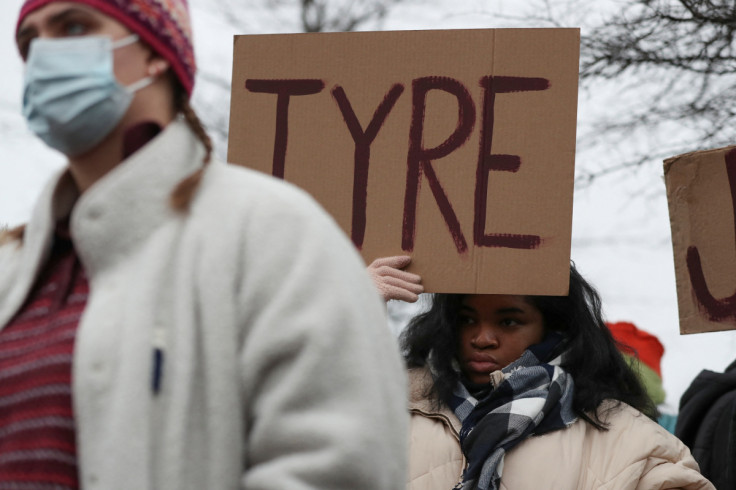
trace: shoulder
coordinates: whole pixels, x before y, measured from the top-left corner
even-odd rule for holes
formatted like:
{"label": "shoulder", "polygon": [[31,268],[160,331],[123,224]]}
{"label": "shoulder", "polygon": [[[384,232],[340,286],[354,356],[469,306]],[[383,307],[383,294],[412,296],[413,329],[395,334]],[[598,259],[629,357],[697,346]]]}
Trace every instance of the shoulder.
{"label": "shoulder", "polygon": [[439,409],[432,404],[427,395],[432,386],[433,380],[430,370],[426,367],[408,369],[409,389],[409,406],[411,414],[409,441],[409,460],[407,489],[439,489],[452,488],[460,479],[465,463],[459,440],[460,422],[448,407],[442,405]]}
{"label": "shoulder", "polygon": [[427,393],[431,390],[433,383],[433,379],[430,370],[426,367],[417,367],[408,369],[409,391],[409,400],[411,404],[420,404],[426,401],[427,397]]}
{"label": "shoulder", "polygon": [[[549,472],[556,472],[565,483],[551,488],[591,488],[606,485],[611,488],[661,488],[712,489],[712,485],[700,474],[697,464],[684,444],[666,430],[637,410],[623,403],[606,400],[600,410],[601,419],[608,423],[608,430],[603,431],[580,419],[566,429],[528,439],[508,454],[503,477],[510,483],[519,484],[529,478]],[[524,462],[531,459],[543,462],[530,474]],[[550,453],[559,457],[549,457]]]}
{"label": "shoulder", "polygon": [[610,400],[605,402],[599,409],[600,418],[608,424],[608,430],[601,431],[586,423],[580,422],[585,428],[585,436],[593,446],[611,454],[612,462],[622,468],[632,464],[649,462],[645,465],[652,464],[669,463],[696,470],[698,468],[688,449],[681,441],[655,422],[634,408],[624,403]]}
{"label": "shoulder", "polygon": [[441,418],[424,416],[413,412],[410,423],[409,456],[407,475],[408,479],[407,488],[412,490],[417,489],[452,489],[460,481],[465,465],[465,461],[457,434]]}
{"label": "shoulder", "polygon": [[717,373],[703,371],[696,379],[682,397],[675,432],[678,437],[691,448],[703,472],[724,488],[734,488],[732,472],[726,471],[732,465],[735,456],[733,421],[736,416],[736,389],[733,372]]}
{"label": "shoulder", "polygon": [[683,443],[658,424],[639,411],[625,403],[611,400],[606,400],[599,409],[599,414],[602,420],[608,424],[608,430],[604,431],[598,430],[586,423],[586,429],[590,437],[600,440],[610,441],[610,444],[616,444],[618,440],[637,441],[641,455],[648,453],[653,456],[665,458],[671,460],[678,460],[689,456],[689,451]]}
{"label": "shoulder", "polygon": [[430,396],[434,381],[432,374],[429,368],[425,366],[421,367],[412,368],[408,370],[408,392],[409,400],[408,404],[409,408],[412,413],[412,431],[421,430],[422,427],[428,427],[432,425],[437,424],[444,426],[448,432],[460,433],[461,424],[458,418],[448,406],[444,404],[438,407],[436,403]]}
{"label": "shoulder", "polygon": [[596,440],[602,441],[603,448],[619,449],[612,457],[621,471],[617,477],[623,479],[627,478],[639,480],[640,487],[655,488],[713,489],[713,485],[701,475],[699,467],[687,446],[680,440],[658,424],[628,405],[622,403],[612,410],[608,418],[610,426],[609,431],[595,434]]}
{"label": "shoulder", "polygon": [[328,252],[335,246],[338,250],[351,249],[349,254],[357,256],[357,252],[331,216],[305,191],[292,184],[257,171],[234,165],[213,161],[205,173],[201,188],[192,206],[192,220],[196,227],[207,235],[227,233],[231,237],[240,236],[245,242],[258,245],[258,254],[266,253],[265,247],[272,246],[275,253],[285,248],[294,252],[304,252],[322,250]]}
{"label": "shoulder", "polygon": [[203,182],[202,197],[209,205],[238,206],[246,206],[276,213],[283,209],[288,209],[292,214],[312,213],[315,208],[319,207],[314,200],[307,192],[292,184],[255,170],[232,164],[215,161],[209,165]]}
{"label": "shoulder", "polygon": [[[231,273],[245,296],[238,306],[244,315],[267,304],[279,304],[273,296],[292,288],[291,301],[295,304],[309,297],[312,304],[309,308],[322,317],[344,315],[344,321],[363,323],[385,324],[385,308],[365,269],[365,265],[356,248],[333,218],[306,192],[291,184],[254,170],[213,161],[206,172],[200,190],[192,204],[186,233],[190,234],[207,264],[221,264],[227,256]],[[363,315],[358,321],[354,315]]]}
{"label": "shoulder", "polygon": [[703,370],[692,382],[681,398],[676,431],[677,436],[691,446],[702,427],[714,423],[722,410],[733,409],[736,405],[736,372],[730,371],[720,373]]}

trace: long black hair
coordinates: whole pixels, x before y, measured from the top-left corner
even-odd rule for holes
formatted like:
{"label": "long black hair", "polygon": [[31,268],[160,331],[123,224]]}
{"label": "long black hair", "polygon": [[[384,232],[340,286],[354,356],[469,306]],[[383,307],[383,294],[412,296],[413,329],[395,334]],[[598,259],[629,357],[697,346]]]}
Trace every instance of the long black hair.
{"label": "long black hair", "polygon": [[[574,378],[575,388],[573,408],[578,416],[600,429],[607,428],[600,410],[603,400],[615,400],[626,403],[652,418],[656,418],[657,410],[633,370],[626,362],[602,317],[600,296],[571,263],[569,292],[568,296],[525,296],[542,314],[546,330],[560,332],[564,338],[562,347],[566,352],[562,366]],[[457,328],[460,310],[465,294],[434,294],[431,309],[414,318],[402,333],[400,339],[408,368],[425,366],[430,360],[434,377],[434,384],[429,395],[437,404],[446,403],[461,375],[454,366],[457,343]]]}

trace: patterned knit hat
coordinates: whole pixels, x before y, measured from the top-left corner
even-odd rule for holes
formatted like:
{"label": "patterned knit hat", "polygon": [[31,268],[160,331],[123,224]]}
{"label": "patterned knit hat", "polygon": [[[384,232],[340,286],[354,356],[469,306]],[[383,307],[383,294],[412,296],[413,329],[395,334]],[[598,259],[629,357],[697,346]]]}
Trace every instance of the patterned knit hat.
{"label": "patterned knit hat", "polygon": [[[85,4],[113,18],[135,33],[156,52],[170,63],[178,79],[187,93],[191,96],[196,68],[193,49],[190,19],[187,0],[66,0],[78,3]],[[16,28],[16,32],[26,16],[32,11],[58,0],[26,0],[21,9]]]}

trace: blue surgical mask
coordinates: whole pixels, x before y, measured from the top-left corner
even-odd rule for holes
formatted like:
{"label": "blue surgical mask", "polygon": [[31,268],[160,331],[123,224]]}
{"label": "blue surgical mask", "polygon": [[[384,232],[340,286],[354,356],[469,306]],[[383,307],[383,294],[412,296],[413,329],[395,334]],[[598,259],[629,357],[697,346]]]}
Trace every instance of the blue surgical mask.
{"label": "blue surgical mask", "polygon": [[71,157],[80,155],[94,148],[116,127],[130,106],[134,92],[151,83],[152,77],[147,77],[125,88],[116,80],[113,69],[113,50],[139,41],[138,36],[134,34],[114,43],[109,37],[91,36],[57,39],[34,39],[31,43],[25,71],[23,102],[23,113],[31,130],[50,146]]}

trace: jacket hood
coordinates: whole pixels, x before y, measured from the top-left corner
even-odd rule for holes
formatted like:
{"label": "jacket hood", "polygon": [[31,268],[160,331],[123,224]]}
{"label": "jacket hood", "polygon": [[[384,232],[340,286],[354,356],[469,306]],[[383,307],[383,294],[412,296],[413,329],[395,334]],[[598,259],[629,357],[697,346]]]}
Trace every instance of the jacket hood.
{"label": "jacket hood", "polygon": [[736,391],[736,360],[722,373],[705,370],[701,371],[693,381],[683,395],[680,401],[679,412],[675,433],[686,444],[691,448],[699,428],[703,422],[709,410],[720,397],[729,392]]}

